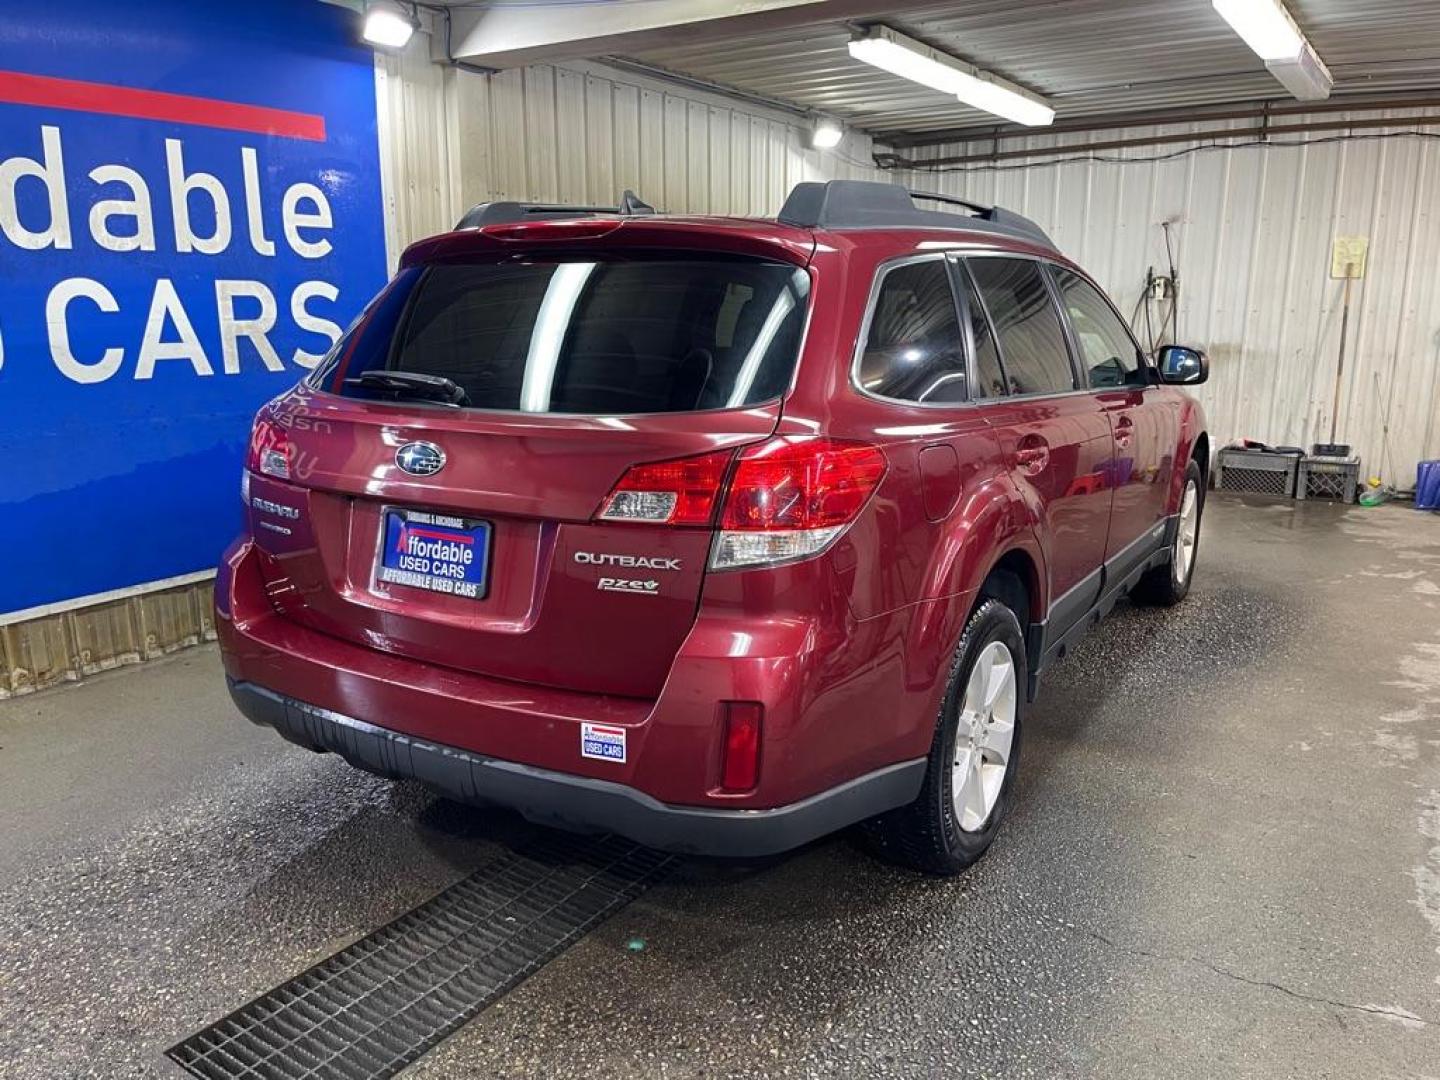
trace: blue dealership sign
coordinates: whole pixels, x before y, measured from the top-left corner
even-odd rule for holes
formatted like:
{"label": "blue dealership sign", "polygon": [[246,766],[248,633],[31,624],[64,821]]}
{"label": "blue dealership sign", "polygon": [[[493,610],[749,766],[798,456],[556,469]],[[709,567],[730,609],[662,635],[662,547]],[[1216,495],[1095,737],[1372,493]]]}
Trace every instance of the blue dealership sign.
{"label": "blue dealership sign", "polygon": [[356,44],[352,13],[312,0],[110,2],[104,0],[63,0],[50,4],[5,4],[0,17],[0,615],[211,569],[240,522],[239,476],[251,418],[259,405],[305,375],[384,281],[385,254],[372,54]]}

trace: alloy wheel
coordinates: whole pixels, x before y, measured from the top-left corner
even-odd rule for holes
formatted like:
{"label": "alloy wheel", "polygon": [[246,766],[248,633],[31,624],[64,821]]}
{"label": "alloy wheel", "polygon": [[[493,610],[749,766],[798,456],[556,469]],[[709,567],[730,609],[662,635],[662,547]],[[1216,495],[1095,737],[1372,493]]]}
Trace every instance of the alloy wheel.
{"label": "alloy wheel", "polygon": [[1172,561],[1176,583],[1182,587],[1187,582],[1194,559],[1198,533],[1199,511],[1198,489],[1194,481],[1188,481],[1184,492]]}
{"label": "alloy wheel", "polygon": [[1015,661],[1007,645],[1000,641],[992,641],[983,648],[972,667],[960,709],[952,768],[952,792],[955,819],[962,831],[975,832],[983,829],[999,798],[1009,765],[1014,740],[1018,690]]}

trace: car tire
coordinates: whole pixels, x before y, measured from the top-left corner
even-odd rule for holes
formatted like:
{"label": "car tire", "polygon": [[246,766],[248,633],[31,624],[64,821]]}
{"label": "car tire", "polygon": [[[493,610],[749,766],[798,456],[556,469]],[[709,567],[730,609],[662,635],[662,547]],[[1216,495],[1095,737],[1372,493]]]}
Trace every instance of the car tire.
{"label": "car tire", "polygon": [[1132,599],[1141,603],[1159,606],[1173,606],[1183,600],[1190,590],[1198,555],[1199,533],[1205,498],[1204,480],[1198,463],[1192,460],[1186,470],[1175,537],[1172,543],[1170,557],[1164,565],[1154,567],[1143,576],[1131,592]]}
{"label": "car tire", "polygon": [[1028,672],[1023,634],[1017,616],[999,599],[985,598],[971,614],[954,654],[920,793],[912,803],[865,822],[860,828],[871,849],[884,858],[923,872],[943,876],[956,874],[975,862],[991,846],[1009,807],[1019,754]]}

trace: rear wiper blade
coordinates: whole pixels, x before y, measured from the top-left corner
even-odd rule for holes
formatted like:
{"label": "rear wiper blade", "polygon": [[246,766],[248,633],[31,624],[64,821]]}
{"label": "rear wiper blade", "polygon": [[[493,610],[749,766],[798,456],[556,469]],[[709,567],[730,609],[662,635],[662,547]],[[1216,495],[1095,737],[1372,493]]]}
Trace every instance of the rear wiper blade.
{"label": "rear wiper blade", "polygon": [[418,372],[371,370],[344,380],[345,384],[372,390],[389,392],[399,396],[412,396],[460,406],[469,404],[468,393],[450,378]]}

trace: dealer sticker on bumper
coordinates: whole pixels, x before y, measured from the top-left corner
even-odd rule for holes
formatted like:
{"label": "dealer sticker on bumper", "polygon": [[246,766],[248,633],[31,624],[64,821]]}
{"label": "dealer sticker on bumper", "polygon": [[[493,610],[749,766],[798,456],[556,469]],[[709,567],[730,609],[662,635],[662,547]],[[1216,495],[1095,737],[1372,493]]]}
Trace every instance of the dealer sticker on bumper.
{"label": "dealer sticker on bumper", "polygon": [[626,729],[619,727],[587,723],[581,723],[581,757],[621,763],[626,763]]}

